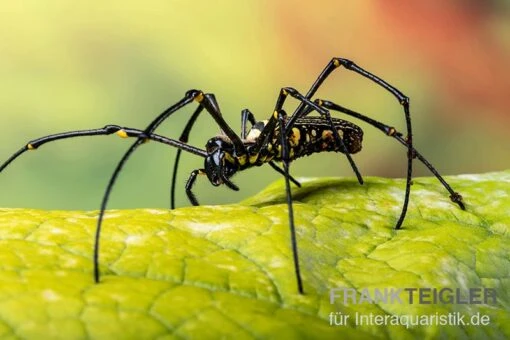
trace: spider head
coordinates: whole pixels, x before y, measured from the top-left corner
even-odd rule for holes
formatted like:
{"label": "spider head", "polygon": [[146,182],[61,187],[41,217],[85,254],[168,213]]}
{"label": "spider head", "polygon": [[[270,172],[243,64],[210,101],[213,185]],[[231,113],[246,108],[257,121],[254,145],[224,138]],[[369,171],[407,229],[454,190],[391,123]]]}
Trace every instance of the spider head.
{"label": "spider head", "polygon": [[218,136],[210,139],[206,145],[206,150],[208,154],[205,159],[204,168],[209,181],[215,186],[223,184],[227,185],[231,189],[236,191],[240,189],[228,179],[237,172],[238,167],[232,160],[232,154],[234,150],[232,143],[229,140],[222,136]]}

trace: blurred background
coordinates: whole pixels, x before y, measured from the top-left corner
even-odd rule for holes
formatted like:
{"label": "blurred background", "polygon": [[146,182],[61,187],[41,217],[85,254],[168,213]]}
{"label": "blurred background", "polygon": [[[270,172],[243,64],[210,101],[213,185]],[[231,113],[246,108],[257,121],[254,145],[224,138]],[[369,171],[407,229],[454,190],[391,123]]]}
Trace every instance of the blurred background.
{"label": "blurred background", "polygon": [[[239,132],[241,109],[250,108],[260,120],[271,115],[279,88],[291,85],[304,93],[333,55],[348,58],[394,85],[410,97],[416,147],[445,175],[494,171],[510,169],[510,4],[507,0],[474,1],[470,0],[393,2],[380,0],[343,2],[331,0],[318,3],[287,1],[186,1],[182,0],[102,1],[27,0],[2,2],[0,13],[0,157],[2,162],[31,139],[58,132],[99,127],[109,124],[143,128],[164,109],[181,99],[187,89],[196,88],[215,93],[228,122]],[[63,209],[97,209],[107,182],[117,162],[132,142],[112,136],[71,139],[45,145],[37,151],[25,154],[0,174],[0,206]],[[169,185],[175,149],[148,142],[131,158],[115,187],[109,208],[169,207]],[[328,80],[317,95],[364,113],[405,131],[403,111],[395,98],[369,81],[340,68]],[[364,149],[354,157],[363,175],[402,177],[406,174],[406,151],[402,145],[360,122],[365,131]],[[233,181],[242,189],[238,193],[210,186],[206,178],[199,178],[195,191],[202,205],[236,202],[257,192],[279,177],[269,166],[238,173]],[[294,176],[354,176],[345,158],[339,154],[319,154],[292,163],[291,171]],[[190,171],[203,166],[201,158],[183,154],[178,181],[178,205],[188,205],[183,186]],[[219,131],[212,119],[204,115],[192,133],[190,143],[201,147]],[[193,108],[176,113],[158,132],[177,139]],[[428,170],[416,161],[416,175],[429,175]],[[289,102],[288,113],[295,106]]]}

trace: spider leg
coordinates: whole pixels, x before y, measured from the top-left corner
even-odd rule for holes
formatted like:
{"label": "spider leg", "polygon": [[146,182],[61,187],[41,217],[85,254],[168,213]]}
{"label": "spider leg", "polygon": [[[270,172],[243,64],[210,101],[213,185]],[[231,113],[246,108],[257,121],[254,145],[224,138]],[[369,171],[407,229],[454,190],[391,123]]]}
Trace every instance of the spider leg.
{"label": "spider leg", "polygon": [[[179,139],[182,143],[187,143],[188,141],[191,130],[198,117],[203,110],[203,106],[199,105],[188,121]],[[175,209],[175,192],[178,167],[182,150],[178,148],[174,163],[172,175],[170,194],[171,198],[171,209]]]}
{"label": "spider leg", "polygon": [[233,143],[236,156],[241,156],[246,154],[246,150],[244,145],[241,139],[232,129],[226,122],[223,118],[217,102],[213,94],[205,94],[199,102],[210,114],[216,122],[221,129],[232,142]]}
{"label": "spider leg", "polygon": [[[408,159],[405,195],[401,213],[396,225],[396,229],[400,229],[405,217],[408,208],[411,185],[412,171],[412,162],[415,155],[413,154],[412,129],[410,113],[409,98],[396,88],[377,76],[365,70],[357,65],[353,62],[347,59],[335,57],[329,62],[306,94],[306,98],[310,99],[330,74],[336,69],[341,66],[362,76],[372,81],[392,94],[399,102],[403,107],[406,122],[407,132],[407,137],[404,139],[408,149]],[[287,122],[287,127],[292,126],[296,120],[304,115],[306,111],[307,102],[302,101],[296,109],[291,117]]]}
{"label": "spider leg", "polygon": [[[152,134],[157,128],[163,122],[175,112],[194,101],[195,100],[206,109],[222,130],[230,139],[233,143],[236,155],[242,155],[246,153],[244,145],[239,137],[224,120],[220,112],[219,106],[213,94],[205,94],[201,91],[195,90],[189,90],[181,100],[164,111],[151,122],[144,131],[145,134]],[[102,200],[99,213],[95,236],[94,251],[93,259],[94,265],[94,278],[96,283],[99,282],[99,242],[102,223],[109,197],[117,178],[126,162],[133,153],[145,140],[145,136],[140,136],[130,147],[125,153],[117,165],[109,181]],[[235,185],[232,183],[224,183],[229,187]]]}
{"label": "spider leg", "polygon": [[[282,169],[272,161],[271,160],[268,164],[276,171],[282,175],[285,176],[287,176],[283,169]],[[289,180],[293,182],[297,187],[301,187],[301,183],[299,182],[289,174],[288,173],[289,179]]]}
{"label": "spider leg", "polygon": [[[403,145],[407,146],[406,140],[402,137],[402,133],[398,132],[395,128],[373,119],[362,114],[329,101],[318,99],[314,101],[319,105],[335,111],[341,112],[361,120],[373,126],[381,131],[388,136],[393,137]],[[463,202],[462,197],[459,193],[455,192],[451,187],[443,178],[431,163],[413,147],[412,152],[434,175],[441,183],[450,194],[450,198],[454,203],[458,204],[461,209],[465,211],[465,206]]]}
{"label": "spider leg", "polygon": [[298,251],[294,219],[293,208],[290,184],[289,167],[289,142],[286,136],[286,126],[285,128],[286,114],[282,109],[277,112],[278,121],[281,131],[282,159],[285,182],[286,196],[288,209],[289,223],[291,238],[291,243],[293,258],[296,280],[299,294],[304,294],[303,285],[300,271]]}
{"label": "spider leg", "polygon": [[[204,107],[203,105],[200,105],[189,119],[179,139],[179,140],[187,144],[191,130],[197,119]],[[177,174],[179,162],[180,162],[181,150],[178,150],[175,158],[171,184],[171,209],[175,209],[175,193]],[[241,136],[237,137],[233,131],[229,131],[235,136],[229,136],[239,145],[236,147],[240,148],[239,144],[236,140],[240,139],[244,139],[246,134],[246,120],[251,118],[250,122],[255,125],[255,120],[253,114],[246,109],[242,113],[242,123]],[[214,103],[209,105],[211,109],[214,109],[214,115],[221,116],[221,111],[213,94],[207,94],[204,96]],[[219,123],[220,127],[223,125],[222,130],[225,131],[230,129],[226,123],[221,119]],[[231,182],[228,180],[224,183],[228,186]],[[241,149],[244,149],[244,144]]]}
{"label": "spider leg", "polygon": [[193,187],[195,182],[198,175],[204,175],[205,173],[205,169],[198,169],[192,171],[186,183],[185,187],[186,193],[190,202],[191,202],[193,206],[198,206],[199,204],[196,198],[196,197],[192,191],[192,187]]}
{"label": "spider leg", "polygon": [[0,165],[0,173],[11,163],[21,155],[27,151],[35,150],[47,143],[59,140],[78,137],[89,136],[93,136],[110,135],[115,133],[124,138],[131,137],[142,137],[158,142],[176,147],[199,156],[206,157],[207,153],[205,151],[175,140],[156,134],[145,134],[144,131],[137,129],[122,127],[115,125],[107,125],[102,128],[72,131],[55,134],[42,137],[32,140],[14,154],[6,161]]}
{"label": "spider leg", "polygon": [[[247,121],[249,121],[252,125],[252,126],[256,124],[256,120],[252,112],[248,109],[243,109],[241,115],[241,139],[245,139],[247,134]],[[280,174],[285,176],[285,172],[274,162],[273,161],[269,161],[269,165],[276,171]],[[301,185],[294,177],[289,174],[289,178],[296,186],[301,187]]]}
{"label": "spider leg", "polygon": [[294,220],[292,206],[292,200],[290,187],[289,168],[289,160],[288,140],[287,135],[289,134],[287,127],[291,130],[293,125],[287,125],[287,116],[283,110],[283,106],[287,97],[289,95],[314,109],[322,115],[329,117],[329,121],[332,127],[332,131],[336,133],[335,137],[337,142],[339,142],[350,163],[358,177],[358,179],[362,184],[362,179],[360,174],[337,131],[332,122],[328,110],[322,108],[313,102],[303,96],[296,90],[289,87],[281,89],[275,105],[275,109],[273,114],[270,119],[261,132],[255,144],[250,151],[253,153],[247,156],[257,155],[260,150],[275,133],[276,124],[280,125],[280,134],[282,149],[282,159],[284,167],[284,174],[286,185],[287,202],[289,211],[289,223],[296,278],[298,287],[298,291],[301,295],[303,291],[299,265],[297,244],[296,240]]}
{"label": "spider leg", "polygon": [[[195,90],[189,90],[181,100],[164,111],[151,122],[144,131],[145,135],[152,134],[156,129],[162,123],[175,112],[194,101],[196,101],[207,110],[221,128],[232,141],[237,152],[243,153],[244,147],[241,140],[222,118],[219,112],[219,107],[213,94],[205,94],[201,91]],[[99,240],[101,233],[101,227],[109,197],[118,176],[128,159],[133,153],[145,140],[145,136],[140,136],[129,148],[124,154],[117,165],[109,181],[104,194],[99,213],[96,230],[94,244],[94,280],[99,283]]]}
{"label": "spider leg", "polygon": [[[193,206],[198,206],[199,204],[194,193],[193,194],[192,189],[195,183],[196,179],[198,175],[205,175],[207,170],[203,169],[196,169],[191,172],[185,186],[185,190],[189,200]],[[236,191],[240,189],[235,185],[231,186],[228,185],[225,178],[221,178],[225,181],[225,184],[231,189]]]}
{"label": "spider leg", "polygon": [[[144,138],[139,137],[124,154],[115,169],[109,181],[102,200],[99,213],[95,235],[93,260],[94,270],[94,279],[97,284],[100,280],[99,263],[99,258],[100,236],[102,223],[104,216],[110,193],[117,178],[124,165],[133,152],[144,142]],[[147,126],[147,128],[143,131],[148,134],[153,132],[161,123],[173,113],[192,102],[194,100],[200,101],[203,96],[202,92],[194,90],[186,92],[185,97],[163,112]]]}
{"label": "spider leg", "polygon": [[241,133],[240,135],[241,139],[246,139],[247,133],[247,122],[249,121],[252,125],[252,126],[256,124],[256,120],[253,113],[248,109],[243,109],[241,113]]}

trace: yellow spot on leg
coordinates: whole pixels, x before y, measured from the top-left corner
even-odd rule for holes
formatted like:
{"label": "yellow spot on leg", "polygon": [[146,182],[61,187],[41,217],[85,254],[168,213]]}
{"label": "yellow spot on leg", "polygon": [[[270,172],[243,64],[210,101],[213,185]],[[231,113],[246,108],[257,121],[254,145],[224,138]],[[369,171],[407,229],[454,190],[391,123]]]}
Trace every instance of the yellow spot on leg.
{"label": "yellow spot on leg", "polygon": [[333,63],[335,67],[339,67],[340,65],[340,63],[338,59],[334,59],[333,62]]}
{"label": "yellow spot on leg", "polygon": [[200,103],[202,100],[203,102],[204,96],[205,95],[201,92],[194,98],[195,100],[196,101]]}
{"label": "yellow spot on leg", "polygon": [[127,138],[129,137],[126,131],[122,129],[116,132],[116,133],[119,137],[123,138]]}
{"label": "yellow spot on leg", "polygon": [[29,143],[30,144],[27,144],[28,151],[29,150],[35,150],[36,149],[33,145]]}

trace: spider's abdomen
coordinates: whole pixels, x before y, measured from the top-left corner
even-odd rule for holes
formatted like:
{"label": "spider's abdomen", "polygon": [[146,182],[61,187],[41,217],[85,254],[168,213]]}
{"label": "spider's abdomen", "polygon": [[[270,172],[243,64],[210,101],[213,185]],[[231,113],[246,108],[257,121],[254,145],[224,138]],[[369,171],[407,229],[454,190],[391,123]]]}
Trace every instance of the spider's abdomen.
{"label": "spider's abdomen", "polygon": [[[292,160],[305,156],[326,151],[344,152],[339,144],[336,140],[330,125],[323,117],[305,117],[297,120],[292,128],[292,132],[288,138],[289,144],[289,159]],[[341,119],[332,118],[333,124],[344,143],[348,153],[353,154],[359,152],[362,147],[363,132],[361,128],[354,124]],[[262,154],[267,153],[272,156],[273,160],[280,161],[282,156],[281,151],[281,136],[277,128],[271,144],[267,146],[265,152],[261,152]]]}
{"label": "spider's abdomen", "polygon": [[[289,145],[289,160],[291,161],[301,157],[317,153],[330,151],[337,152],[344,152],[339,142],[337,143],[330,124],[322,117],[305,117],[297,119],[290,134],[287,138]],[[238,159],[237,163],[241,170],[254,166],[259,166],[270,161],[282,161],[282,153],[281,136],[279,127],[277,126],[269,142],[262,146],[258,153],[251,154],[250,149],[256,142],[267,121],[261,121],[253,126],[244,142],[249,155]],[[362,147],[363,132],[360,127],[350,122],[336,118],[332,118],[332,122],[350,155],[359,152]]]}

